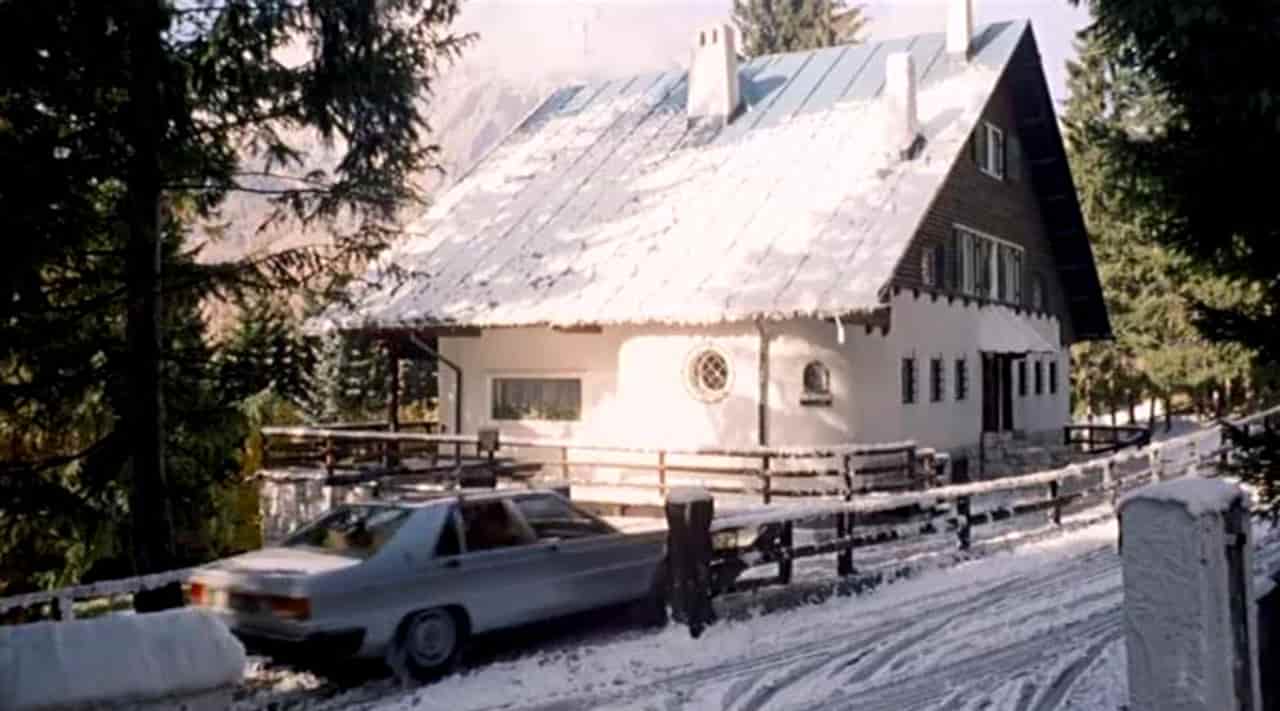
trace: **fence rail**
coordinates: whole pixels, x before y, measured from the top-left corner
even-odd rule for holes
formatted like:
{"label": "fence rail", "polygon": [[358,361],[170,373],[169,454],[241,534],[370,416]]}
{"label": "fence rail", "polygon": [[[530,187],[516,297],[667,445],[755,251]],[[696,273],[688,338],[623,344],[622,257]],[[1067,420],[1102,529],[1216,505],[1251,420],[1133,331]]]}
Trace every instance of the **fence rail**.
{"label": "fence rail", "polygon": [[[1217,427],[1055,470],[982,482],[961,482],[923,491],[864,495],[844,501],[824,501],[795,506],[784,505],[714,517],[714,500],[696,491],[682,491],[667,502],[673,609],[676,619],[686,623],[695,637],[715,618],[709,600],[722,594],[790,583],[795,559],[835,554],[837,576],[857,575],[854,550],[955,537],[943,552],[968,551],[978,540],[979,529],[1000,522],[1038,517],[1049,526],[1060,527],[1067,515],[1102,507],[1111,516],[1119,499],[1129,491],[1155,480],[1203,474],[1216,475],[1217,466],[1230,454],[1223,427]],[[1237,427],[1272,426],[1280,411],[1280,406],[1229,423]],[[745,570],[776,564],[776,575],[741,579]],[[804,525],[813,538],[797,544],[797,532]],[[706,522],[703,529],[689,522]]]}
{"label": "fence rail", "polygon": [[1151,442],[1152,432],[1148,427],[1129,425],[1118,425],[1084,424],[1064,426],[1063,444],[1069,447],[1074,447],[1088,453],[1101,454],[1136,446],[1144,446]]}
{"label": "fence rail", "polygon": [[[754,496],[767,505],[777,499],[820,496],[840,496],[853,492],[923,488],[936,484],[945,456],[911,441],[877,444],[850,444],[809,447],[657,447],[552,439],[499,437],[496,429],[468,435],[299,427],[264,427],[262,432],[267,441],[266,476],[285,481],[291,473],[278,467],[309,463],[323,468],[327,482],[340,485],[375,481],[392,491],[400,484],[453,483],[464,470],[493,466],[507,479],[526,481],[539,472],[544,482],[610,489],[646,489],[656,494],[657,504],[672,486],[698,484],[718,493]],[[583,478],[582,471],[608,471],[612,476]],[[311,453],[305,463],[293,455],[300,451]],[[289,453],[281,460],[278,452]]]}
{"label": "fence rail", "polygon": [[[708,551],[712,533],[767,528],[758,538],[761,544],[715,554],[716,565],[738,558],[732,566],[778,564],[778,583],[790,580],[792,560],[836,552],[840,575],[854,574],[852,550],[941,533],[952,533],[962,551],[974,543],[973,529],[1000,521],[1046,512],[1059,524],[1066,511],[1090,496],[1105,494],[1112,503],[1127,490],[1153,478],[1168,478],[1185,474],[1187,469],[1214,462],[1223,454],[1219,430],[1195,432],[1139,450],[1119,453],[1101,460],[1013,478],[888,493],[862,493],[847,483],[839,490],[846,499],[797,505],[776,504],[764,510],[742,512],[707,522]],[[654,455],[658,471],[682,468],[668,463],[671,458],[686,455],[759,457],[786,460],[817,457],[838,458],[840,476],[856,476],[856,457],[911,453],[917,461],[933,461],[932,466],[923,468],[933,476],[952,467],[945,454],[915,448],[913,443],[812,448],[750,448],[654,449],[639,447],[613,447],[555,440],[514,440],[503,442],[505,446],[593,451],[609,450]],[[195,569],[183,569],[146,576],[99,582],[0,598],[0,616],[31,608],[51,608],[55,618],[71,619],[76,602],[123,597],[184,581]],[[263,434],[292,438],[297,432],[327,440],[377,440],[479,446],[475,437],[335,429],[269,428]],[[829,541],[795,544],[795,524],[834,519],[836,536]],[[1037,496],[1017,498],[992,508],[974,508],[978,496],[1021,491],[1044,492]],[[1275,426],[1280,417],[1280,406],[1233,422],[1238,427]],[[763,482],[787,478],[806,479],[792,472],[773,471]],[[1074,483],[1101,475],[1102,487],[1095,482],[1073,489]],[[739,589],[730,578],[716,592]],[[578,462],[556,458],[555,465],[577,466]],[[673,557],[682,542],[671,542]],[[922,486],[938,482],[923,480],[914,484]],[[1125,471],[1137,463],[1137,471]]]}

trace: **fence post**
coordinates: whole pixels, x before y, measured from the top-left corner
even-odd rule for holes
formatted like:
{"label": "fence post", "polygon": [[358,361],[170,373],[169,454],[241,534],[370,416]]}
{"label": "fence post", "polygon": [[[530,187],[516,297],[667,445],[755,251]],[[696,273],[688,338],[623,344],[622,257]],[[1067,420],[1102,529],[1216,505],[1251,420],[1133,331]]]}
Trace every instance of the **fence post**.
{"label": "fence post", "polygon": [[1108,493],[1113,510],[1118,502],[1119,496],[1119,485],[1116,479],[1116,462],[1109,457],[1104,464],[1103,476],[1104,488]]}
{"label": "fence post", "polygon": [[1061,483],[1059,479],[1055,478],[1049,482],[1048,491],[1052,503],[1051,514],[1051,523],[1056,526],[1060,526],[1062,517],[1062,505],[1060,499]]}
{"label": "fence post", "polygon": [[792,576],[793,566],[792,554],[794,541],[793,532],[793,521],[787,521],[782,524],[781,537],[780,542],[784,557],[779,560],[778,568],[779,582],[784,585],[790,584]]}
{"label": "fence post", "polygon": [[[841,549],[837,555],[837,573],[841,576],[846,576],[853,573],[853,552],[852,543],[850,539],[848,547]],[[853,527],[852,515],[847,509],[836,515],[837,536],[842,539],[847,538],[852,539]],[[846,488],[844,498],[846,502],[851,501],[853,494],[852,488],[851,455],[845,454],[842,458],[842,472]]]}
{"label": "fence post", "polygon": [[54,603],[54,619],[61,621],[70,621],[75,619],[74,604],[74,600],[68,596],[59,596]]}
{"label": "fence post", "polygon": [[1199,468],[1199,460],[1197,440],[1194,437],[1188,440],[1189,460],[1185,474],[1182,476],[1189,477],[1193,477],[1198,476]]}
{"label": "fence post", "polygon": [[1145,486],[1126,499],[1120,512],[1121,548],[1130,708],[1137,710],[1176,708],[1185,711],[1260,711],[1257,623],[1254,608],[1248,496],[1242,489],[1225,481],[1180,479]]}
{"label": "fence post", "polygon": [[[957,533],[958,543],[960,550],[965,551],[969,550],[971,545],[971,498],[967,495],[956,498],[956,512],[959,519],[959,525]],[[963,484],[971,482],[968,470],[968,458],[958,458],[952,462],[952,484]]]}
{"label": "fence post", "polygon": [[1229,455],[1231,430],[1227,424],[1223,424],[1220,428],[1219,458],[1217,476],[1221,476],[1227,471],[1229,464]]}
{"label": "fence post", "polygon": [[770,504],[772,497],[770,467],[770,455],[762,455],[762,462],[761,476],[762,480],[762,499],[764,504]]}
{"label": "fence post", "polygon": [[331,478],[334,474],[336,459],[335,444],[332,437],[325,438],[324,463],[327,478]]}
{"label": "fence post", "polygon": [[665,496],[668,489],[667,484],[666,454],[665,450],[658,450],[658,464],[657,469],[659,489],[661,495]]}
{"label": "fence post", "polygon": [[707,626],[714,622],[714,611],[711,605],[712,593],[710,568],[712,553],[710,526],[714,516],[714,499],[704,488],[677,488],[669,493],[664,504],[668,527],[668,548],[670,599],[674,618],[688,626],[691,636],[697,638]]}
{"label": "fence post", "polygon": [[560,447],[562,477],[565,483],[569,483],[571,479],[570,469],[568,459],[568,447]]}
{"label": "fence post", "polygon": [[1153,447],[1149,454],[1150,464],[1149,462],[1150,475],[1150,479],[1154,482],[1162,481],[1164,477],[1163,466],[1163,455],[1160,447]]}

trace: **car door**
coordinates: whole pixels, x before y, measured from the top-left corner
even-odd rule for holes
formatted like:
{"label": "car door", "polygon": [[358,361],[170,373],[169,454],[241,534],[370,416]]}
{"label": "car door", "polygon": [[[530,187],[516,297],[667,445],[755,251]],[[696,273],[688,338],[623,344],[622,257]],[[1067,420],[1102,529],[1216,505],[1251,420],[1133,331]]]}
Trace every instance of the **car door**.
{"label": "car door", "polygon": [[462,554],[441,564],[452,568],[457,577],[460,603],[466,608],[476,632],[533,622],[556,614],[560,603],[551,597],[546,579],[547,553],[506,500],[497,498],[470,500],[464,499],[458,504],[462,528]]}
{"label": "car door", "polygon": [[534,493],[514,497],[512,502],[545,551],[547,583],[552,597],[561,603],[558,612],[568,613],[636,599],[650,591],[661,553],[661,546],[641,538],[622,534],[606,523],[574,508],[567,500],[553,494]]}

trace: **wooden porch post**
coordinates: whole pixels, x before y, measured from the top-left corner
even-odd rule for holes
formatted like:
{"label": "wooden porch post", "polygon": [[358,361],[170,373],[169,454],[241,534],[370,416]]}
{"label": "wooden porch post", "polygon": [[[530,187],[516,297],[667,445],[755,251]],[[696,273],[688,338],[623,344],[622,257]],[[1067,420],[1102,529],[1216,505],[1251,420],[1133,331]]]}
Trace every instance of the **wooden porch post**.
{"label": "wooden porch post", "polygon": [[[394,340],[388,340],[387,347],[389,374],[389,389],[387,405],[387,415],[388,431],[394,433],[400,430],[399,412],[400,402],[400,378],[399,369],[400,355],[398,345]],[[389,467],[398,463],[398,443],[394,441],[387,441],[384,450],[385,465]]]}

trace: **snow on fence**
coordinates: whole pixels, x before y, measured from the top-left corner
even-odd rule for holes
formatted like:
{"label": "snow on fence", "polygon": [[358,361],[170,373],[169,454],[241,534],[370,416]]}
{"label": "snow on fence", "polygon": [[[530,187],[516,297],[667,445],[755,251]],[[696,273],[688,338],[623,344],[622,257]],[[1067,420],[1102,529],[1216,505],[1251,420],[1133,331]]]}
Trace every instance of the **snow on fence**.
{"label": "snow on fence", "polygon": [[[852,550],[926,535],[942,523],[958,535],[961,549],[968,547],[974,527],[1036,512],[1050,511],[1053,518],[1060,521],[1066,509],[1085,492],[1070,490],[1069,483],[1093,476],[1102,478],[1113,498],[1151,478],[1171,478],[1184,475],[1191,464],[1200,465],[1222,454],[1220,430],[1201,431],[1095,461],[1019,477],[888,494],[858,493],[842,487],[839,493],[849,496],[849,501],[823,501],[797,505],[775,504],[765,509],[716,518],[714,532],[733,530],[835,518],[838,538],[778,552],[762,549],[745,559],[755,563],[777,562],[789,572],[791,559],[823,553],[841,552],[841,560],[851,559]],[[906,442],[875,445],[851,445],[817,448],[740,448],[656,449],[551,440],[512,440],[502,440],[502,446],[587,451],[622,451],[657,456],[659,464],[687,455],[759,457],[762,462],[820,457],[837,458],[850,474],[855,458],[909,452],[917,462],[934,461],[926,470],[932,477],[951,467],[947,456]],[[22,609],[50,607],[58,619],[73,619],[75,602],[120,598],[185,580],[195,569],[191,568],[138,577],[106,581],[0,598],[0,616]],[[264,428],[264,435],[289,438],[301,437],[330,442],[346,439],[395,442],[409,440],[480,447],[477,436],[355,431],[346,429]],[[901,520],[883,516],[904,508],[929,506],[950,500],[955,504],[953,513],[926,511],[928,520]],[[1280,406],[1231,422],[1238,426],[1255,427],[1265,419],[1280,416]],[[1026,500],[1015,495],[1030,489],[1049,492],[1048,500]],[[1009,494],[1015,497],[994,503],[981,501],[982,495]],[[682,484],[659,474],[662,491]],[[1126,471],[1136,463],[1147,479]],[[568,460],[568,467],[580,465],[580,460]],[[697,475],[691,482],[696,486],[703,480]]]}
{"label": "snow on fence", "polygon": [[[975,543],[975,530],[998,522],[1037,519],[1051,528],[1061,527],[1067,515],[1112,516],[1118,500],[1128,492],[1150,482],[1186,476],[1216,475],[1219,463],[1229,455],[1222,428],[1210,428],[1162,442],[1053,470],[983,482],[959,483],[922,491],[862,495],[843,501],[820,501],[796,505],[780,505],[715,517],[712,497],[687,492],[668,500],[669,542],[673,564],[672,601],[676,619],[686,622],[695,636],[710,622],[711,608],[705,602],[717,595],[791,583],[793,560],[834,553],[839,576],[857,575],[853,551],[870,547],[887,553],[891,567],[910,556],[917,565],[924,557],[967,552]],[[1251,427],[1280,413],[1280,406],[1230,423],[1238,427]],[[742,578],[748,569],[777,564],[776,576]],[[688,521],[708,521],[706,528],[690,527]],[[876,569],[869,581],[878,580],[882,571]],[[802,527],[808,540],[798,541]]]}
{"label": "snow on fence", "polygon": [[[485,430],[473,435],[398,433],[301,427],[266,427],[262,431],[268,445],[263,480],[275,483],[295,483],[308,477],[336,487],[375,483],[383,491],[426,484],[450,484],[463,476],[496,468],[501,478],[526,482],[538,477],[539,483],[577,487],[574,497],[635,508],[658,507],[671,487],[696,485],[718,494],[743,497],[767,504],[782,498],[843,495],[850,486],[856,490],[921,488],[933,484],[940,455],[911,441],[876,444],[848,444],[814,447],[661,447],[568,440],[500,437],[497,430]],[[311,470],[302,472],[295,452],[312,451]],[[286,460],[276,459],[277,450],[290,453]],[[423,456],[404,456],[410,447]]]}

